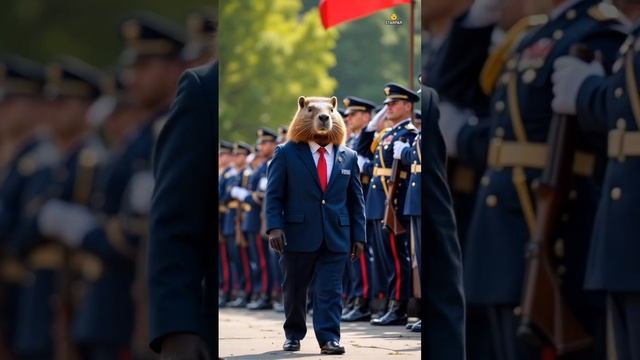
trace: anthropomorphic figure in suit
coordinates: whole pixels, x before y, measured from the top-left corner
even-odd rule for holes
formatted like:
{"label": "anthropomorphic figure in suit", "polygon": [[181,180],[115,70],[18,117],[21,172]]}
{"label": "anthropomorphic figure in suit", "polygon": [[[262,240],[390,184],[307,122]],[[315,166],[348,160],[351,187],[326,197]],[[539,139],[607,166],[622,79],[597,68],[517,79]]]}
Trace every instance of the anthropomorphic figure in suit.
{"label": "anthropomorphic figure in suit", "polygon": [[311,278],[315,277],[313,320],[316,337],[323,354],[341,354],[346,351],[340,344],[340,330],[342,279],[345,264],[350,255],[354,260],[362,253],[365,237],[364,201],[356,153],[345,146],[346,131],[344,123],[337,111],[337,98],[299,97],[298,110],[289,127],[288,142],[277,147],[273,159],[269,165],[266,195],[266,214],[267,230],[270,246],[282,254],[281,261],[284,277],[283,283],[284,301],[286,319],[284,325],[286,340],[282,349],[289,351],[300,350],[300,342],[306,334],[305,309],[307,291]]}

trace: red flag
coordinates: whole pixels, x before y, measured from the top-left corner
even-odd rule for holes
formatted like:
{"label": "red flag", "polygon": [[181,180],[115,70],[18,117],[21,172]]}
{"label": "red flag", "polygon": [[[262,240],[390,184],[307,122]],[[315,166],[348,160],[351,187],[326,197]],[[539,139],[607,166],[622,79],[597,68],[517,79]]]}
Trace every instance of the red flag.
{"label": "red flag", "polygon": [[384,9],[402,4],[409,4],[412,0],[320,0],[319,10],[324,28],[327,29],[340,23],[357,19],[367,16],[373,13]]}

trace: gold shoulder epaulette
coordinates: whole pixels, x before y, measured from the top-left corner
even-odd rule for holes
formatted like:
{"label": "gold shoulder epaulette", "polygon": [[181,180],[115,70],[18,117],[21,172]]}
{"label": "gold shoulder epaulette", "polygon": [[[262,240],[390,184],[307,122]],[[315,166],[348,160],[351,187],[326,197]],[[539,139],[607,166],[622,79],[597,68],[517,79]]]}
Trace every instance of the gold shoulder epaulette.
{"label": "gold shoulder epaulette", "polygon": [[412,123],[408,123],[404,128],[413,132],[417,132],[418,130]]}
{"label": "gold shoulder epaulette", "polygon": [[370,151],[375,154],[375,150],[377,149],[377,147],[384,135],[392,129],[393,128],[389,127],[382,130],[376,134],[372,143],[370,147]]}
{"label": "gold shoulder epaulette", "polygon": [[591,17],[600,22],[610,21],[621,18],[621,14],[619,10],[613,5],[609,3],[602,2],[589,8],[588,13]]}
{"label": "gold shoulder epaulette", "polygon": [[506,33],[504,41],[496,46],[489,56],[482,69],[480,76],[480,85],[483,92],[488,96],[492,93],[498,78],[505,64],[524,33],[532,28],[544,25],[548,20],[548,15],[531,15],[520,20]]}

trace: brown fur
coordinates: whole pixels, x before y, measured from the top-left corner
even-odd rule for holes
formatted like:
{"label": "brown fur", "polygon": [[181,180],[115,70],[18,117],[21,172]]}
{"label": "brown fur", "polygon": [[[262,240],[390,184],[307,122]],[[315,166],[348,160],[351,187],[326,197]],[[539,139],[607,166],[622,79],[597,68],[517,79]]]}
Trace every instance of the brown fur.
{"label": "brown fur", "polygon": [[[341,116],[337,111],[337,99],[335,96],[330,98],[324,97],[307,97],[301,96],[298,100],[298,109],[288,128],[287,139],[296,142],[305,142],[314,141],[320,144],[327,143],[331,143],[335,145],[344,145],[346,141],[346,126]],[[320,134],[316,128],[318,116],[323,114],[329,115],[331,121],[331,125],[326,134]]]}

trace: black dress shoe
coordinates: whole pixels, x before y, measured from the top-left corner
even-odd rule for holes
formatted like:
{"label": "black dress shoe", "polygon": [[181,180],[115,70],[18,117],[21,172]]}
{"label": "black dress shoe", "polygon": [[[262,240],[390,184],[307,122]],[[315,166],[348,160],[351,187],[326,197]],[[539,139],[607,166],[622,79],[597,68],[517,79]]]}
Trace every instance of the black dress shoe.
{"label": "black dress shoe", "polygon": [[231,302],[230,301],[227,305],[232,308],[242,308],[246,306],[247,304],[247,299],[244,297],[239,297],[237,298]]}
{"label": "black dress shoe", "polygon": [[346,315],[347,314],[352,311],[354,306],[355,302],[351,301],[353,302],[346,302],[343,306],[342,312],[342,316]]}
{"label": "black dress shoe", "polygon": [[406,325],[408,318],[406,312],[406,302],[402,302],[390,301],[389,308],[386,314],[379,318],[371,320],[370,323],[373,325],[383,326],[400,325]]}
{"label": "black dress shoe", "polygon": [[247,309],[252,310],[263,310],[272,309],[272,305],[270,301],[265,298],[261,298],[247,305]]}
{"label": "black dress shoe", "polygon": [[333,340],[333,341],[326,342],[325,344],[321,346],[321,354],[334,355],[340,355],[345,353],[345,348],[340,345],[338,341]]}
{"label": "black dress shoe", "polygon": [[369,321],[371,318],[371,313],[368,307],[361,306],[363,307],[356,307],[346,314],[341,317],[341,320],[346,322]]}
{"label": "black dress shoe", "polygon": [[219,308],[223,308],[226,307],[227,303],[227,301],[225,297],[221,296],[220,298],[219,296],[218,306]]}
{"label": "black dress shoe", "polygon": [[288,339],[284,342],[283,346],[283,350],[286,351],[299,351],[300,349],[300,341],[298,340],[292,339]]}
{"label": "black dress shoe", "polygon": [[421,319],[414,324],[413,325],[411,329],[412,332],[421,332]]}
{"label": "black dress shoe", "polygon": [[412,323],[407,323],[405,327],[407,330],[411,330],[414,324],[418,323],[416,322],[410,322]]}
{"label": "black dress shoe", "polygon": [[283,303],[277,302],[276,301],[273,305],[273,307],[274,311],[280,313],[284,313],[285,311]]}

